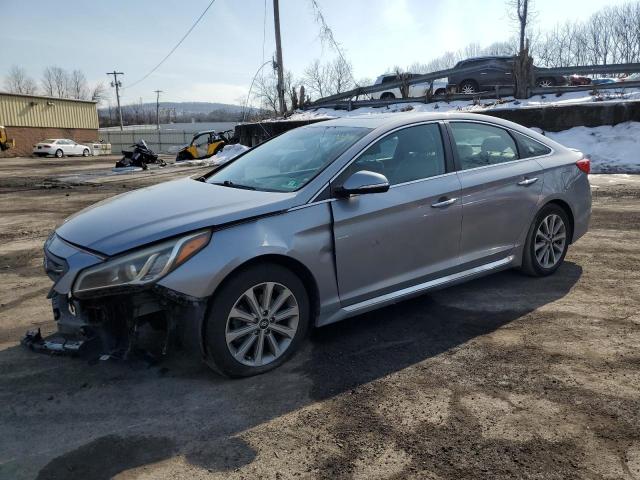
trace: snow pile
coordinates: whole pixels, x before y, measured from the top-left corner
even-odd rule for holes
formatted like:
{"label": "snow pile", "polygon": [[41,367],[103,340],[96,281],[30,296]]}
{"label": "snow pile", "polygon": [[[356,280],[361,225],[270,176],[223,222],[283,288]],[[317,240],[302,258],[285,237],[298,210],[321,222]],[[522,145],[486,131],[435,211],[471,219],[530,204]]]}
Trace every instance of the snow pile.
{"label": "snow pile", "polygon": [[544,135],[565,146],[578,149],[591,159],[591,172],[596,173],[640,173],[640,122],[627,122],[612,126],[602,126],[590,128],[581,126],[558,132],[544,132]]}
{"label": "snow pile", "polygon": [[460,100],[448,102],[443,101],[426,104],[419,102],[391,104],[384,107],[363,107],[351,111],[326,108],[319,108],[315,110],[299,111],[290,116],[289,120],[308,120],[312,119],[367,116],[372,114],[387,113],[397,113],[409,111],[414,112],[470,112],[481,113],[488,110],[511,109],[546,106],[557,106],[598,102],[615,102],[640,100],[640,88],[629,88],[625,89],[621,87],[620,89],[608,90],[601,90],[594,96],[591,91],[567,92],[559,96],[554,94],[537,95],[525,100],[516,100],[512,97],[506,97],[500,100],[482,100],[477,104],[473,104],[473,100]]}
{"label": "snow pile", "polygon": [[244,152],[250,148],[240,144],[235,144],[231,145],[225,145],[220,153],[206,159],[181,161],[175,163],[175,166],[221,166]]}

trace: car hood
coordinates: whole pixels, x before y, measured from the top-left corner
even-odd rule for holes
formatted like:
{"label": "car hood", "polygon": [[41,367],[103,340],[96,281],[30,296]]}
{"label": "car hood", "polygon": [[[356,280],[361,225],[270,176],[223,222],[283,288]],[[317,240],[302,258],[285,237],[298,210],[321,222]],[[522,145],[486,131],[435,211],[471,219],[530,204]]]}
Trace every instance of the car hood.
{"label": "car hood", "polygon": [[260,192],[214,185],[191,179],[184,179],[164,183],[119,195],[93,205],[68,218],[55,232],[68,242],[110,256],[146,244],[205,227],[217,226],[258,216],[274,213],[291,207],[296,193]]}

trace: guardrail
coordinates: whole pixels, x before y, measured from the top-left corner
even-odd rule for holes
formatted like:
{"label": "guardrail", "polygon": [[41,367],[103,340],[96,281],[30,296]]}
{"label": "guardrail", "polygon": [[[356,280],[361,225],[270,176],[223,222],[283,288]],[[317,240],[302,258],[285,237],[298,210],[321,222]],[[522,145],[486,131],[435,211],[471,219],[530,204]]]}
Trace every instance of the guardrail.
{"label": "guardrail", "polygon": [[[327,108],[352,110],[353,109],[363,107],[383,107],[391,104],[414,103],[429,103],[441,101],[447,101],[483,99],[499,99],[505,96],[512,96],[514,93],[514,87],[501,86],[491,91],[481,92],[473,94],[448,94],[434,95],[430,97],[413,97],[401,99],[378,100],[348,100],[336,101],[319,104],[313,104],[305,106],[305,109]],[[539,95],[585,91],[614,90],[624,90],[630,88],[640,88],[640,81],[630,81],[596,85],[572,86],[539,87],[533,88],[529,91],[534,95]]]}
{"label": "guardrail", "polygon": [[[394,89],[406,85],[413,85],[422,83],[426,83],[455,74],[461,74],[473,72],[477,72],[477,67],[465,67],[461,68],[453,68],[429,73],[404,80],[400,80],[383,84],[364,87],[359,87],[342,93],[321,98],[305,106],[304,109],[316,108],[341,99],[349,99],[363,95]],[[640,63],[627,63],[625,64],[593,65],[566,67],[543,69],[544,73],[564,75],[581,74],[600,74],[633,73],[640,72]],[[390,103],[402,103],[396,99],[382,102],[385,106]],[[581,87],[567,87],[574,91]],[[537,88],[530,90],[533,93],[541,88]],[[500,87],[503,88],[510,88],[513,95],[513,87]],[[597,85],[598,89],[605,85]],[[469,98],[468,94],[465,98]]]}

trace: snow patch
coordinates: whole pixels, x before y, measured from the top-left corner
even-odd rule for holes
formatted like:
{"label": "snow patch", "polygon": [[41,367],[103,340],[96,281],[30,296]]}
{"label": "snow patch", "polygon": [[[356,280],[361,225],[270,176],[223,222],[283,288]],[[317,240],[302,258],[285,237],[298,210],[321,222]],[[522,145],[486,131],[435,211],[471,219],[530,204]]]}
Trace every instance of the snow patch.
{"label": "snow patch", "polygon": [[626,122],[612,126],[587,127],[581,126],[558,132],[543,132],[547,137],[567,147],[578,149],[591,159],[591,172],[596,173],[640,173],[640,122]]}

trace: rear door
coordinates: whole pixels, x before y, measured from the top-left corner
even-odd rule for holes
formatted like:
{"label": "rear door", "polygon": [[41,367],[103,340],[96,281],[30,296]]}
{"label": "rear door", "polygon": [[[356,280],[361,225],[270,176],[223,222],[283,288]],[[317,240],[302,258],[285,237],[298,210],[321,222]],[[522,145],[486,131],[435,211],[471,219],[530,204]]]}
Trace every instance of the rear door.
{"label": "rear door", "polygon": [[375,171],[386,176],[391,186],[387,192],[341,198],[331,202],[334,221],[334,237],[339,291],[342,304],[346,306],[425,281],[453,267],[457,262],[461,220],[460,183],[447,154],[442,139],[441,126],[436,122],[402,128],[388,134],[364,151],[332,184],[332,188],[341,185],[351,174],[361,170]]}
{"label": "rear door", "polygon": [[468,267],[502,259],[511,254],[523,230],[528,227],[542,190],[543,177],[541,165],[533,159],[522,159],[515,139],[508,130],[491,124],[467,121],[450,121],[449,125],[461,187],[462,213],[463,217],[460,245],[461,265]]}

